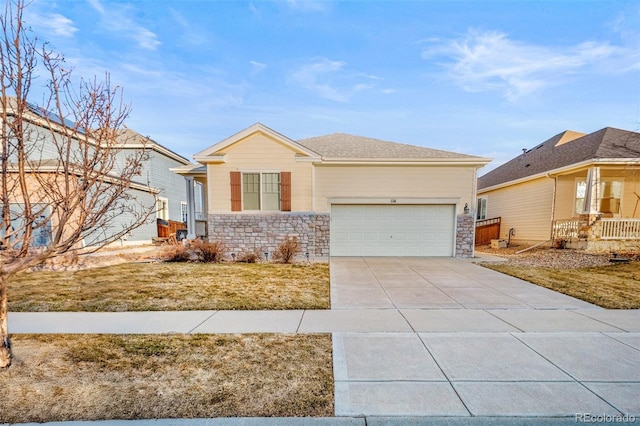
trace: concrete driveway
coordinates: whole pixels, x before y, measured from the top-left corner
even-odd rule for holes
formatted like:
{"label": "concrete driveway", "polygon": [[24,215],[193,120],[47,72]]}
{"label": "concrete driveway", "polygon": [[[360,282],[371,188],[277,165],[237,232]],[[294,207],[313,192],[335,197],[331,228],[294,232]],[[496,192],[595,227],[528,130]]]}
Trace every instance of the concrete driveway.
{"label": "concrete driveway", "polygon": [[333,331],[336,416],[516,416],[565,417],[630,414],[640,416],[640,311],[610,311],[481,267],[467,260],[446,258],[333,258],[331,262],[332,317],[325,317]]}

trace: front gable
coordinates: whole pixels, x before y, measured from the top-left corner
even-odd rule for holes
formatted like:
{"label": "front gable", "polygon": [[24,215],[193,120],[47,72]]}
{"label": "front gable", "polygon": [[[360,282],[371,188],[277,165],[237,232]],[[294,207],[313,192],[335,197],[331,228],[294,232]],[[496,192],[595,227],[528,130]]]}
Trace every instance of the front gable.
{"label": "front gable", "polygon": [[[254,211],[258,210],[303,211],[312,211],[312,162],[321,160],[319,155],[259,123],[193,156],[198,161],[206,165],[207,171],[209,205],[211,211],[221,212],[228,211]],[[254,202],[249,202],[250,198],[255,198]]]}
{"label": "front gable", "polygon": [[232,162],[235,157],[240,159],[253,157],[274,159],[279,158],[289,158],[313,160],[320,160],[320,156],[311,150],[259,123],[256,123],[248,128],[200,152],[194,155],[194,160],[204,164]]}

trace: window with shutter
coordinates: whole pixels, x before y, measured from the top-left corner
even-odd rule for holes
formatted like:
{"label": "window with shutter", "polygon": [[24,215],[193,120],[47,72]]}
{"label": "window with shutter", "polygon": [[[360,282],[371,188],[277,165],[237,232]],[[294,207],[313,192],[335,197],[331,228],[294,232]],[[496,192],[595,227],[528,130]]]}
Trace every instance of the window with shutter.
{"label": "window with shutter", "polygon": [[230,171],[231,193],[231,211],[242,211],[242,191],[241,172]]}
{"label": "window with shutter", "polygon": [[253,172],[249,173],[231,172],[231,195],[232,211],[291,211],[291,172],[283,172],[279,173],[267,172]]}
{"label": "window with shutter", "polygon": [[280,175],[281,189],[280,187],[281,195],[281,211],[291,211],[291,172],[281,172]]}

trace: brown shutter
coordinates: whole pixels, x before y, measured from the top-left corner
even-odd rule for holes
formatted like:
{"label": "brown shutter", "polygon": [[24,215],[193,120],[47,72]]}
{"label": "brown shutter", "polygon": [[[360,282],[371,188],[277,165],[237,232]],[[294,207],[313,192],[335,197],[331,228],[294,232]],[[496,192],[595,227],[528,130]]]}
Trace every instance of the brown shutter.
{"label": "brown shutter", "polygon": [[281,185],[280,189],[281,193],[281,211],[291,211],[291,172],[281,172],[280,175],[281,180],[280,185]]}
{"label": "brown shutter", "polygon": [[242,191],[241,172],[235,171],[230,172],[231,192],[231,211],[242,211]]}

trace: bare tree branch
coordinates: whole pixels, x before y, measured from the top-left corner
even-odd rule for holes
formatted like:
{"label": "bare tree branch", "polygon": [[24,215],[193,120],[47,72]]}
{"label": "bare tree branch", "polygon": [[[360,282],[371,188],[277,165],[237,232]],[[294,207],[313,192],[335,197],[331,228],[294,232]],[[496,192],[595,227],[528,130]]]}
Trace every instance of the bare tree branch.
{"label": "bare tree branch", "polygon": [[[70,71],[64,64],[64,57],[37,40],[23,25],[22,15],[26,7],[25,0],[8,0],[0,24],[3,38],[0,42],[0,138],[2,169],[0,181],[1,218],[0,239],[0,367],[7,367],[11,361],[7,316],[7,283],[13,274],[38,264],[49,258],[90,246],[91,250],[96,250],[123,237],[147,221],[155,209],[155,191],[140,180],[147,156],[145,149],[126,149],[125,123],[131,108],[124,102],[122,88],[112,85],[108,73],[104,79],[81,80],[74,85]],[[39,106],[30,102],[32,82],[40,69],[46,79],[46,96]],[[38,239],[42,234],[46,237],[44,242]]]}

